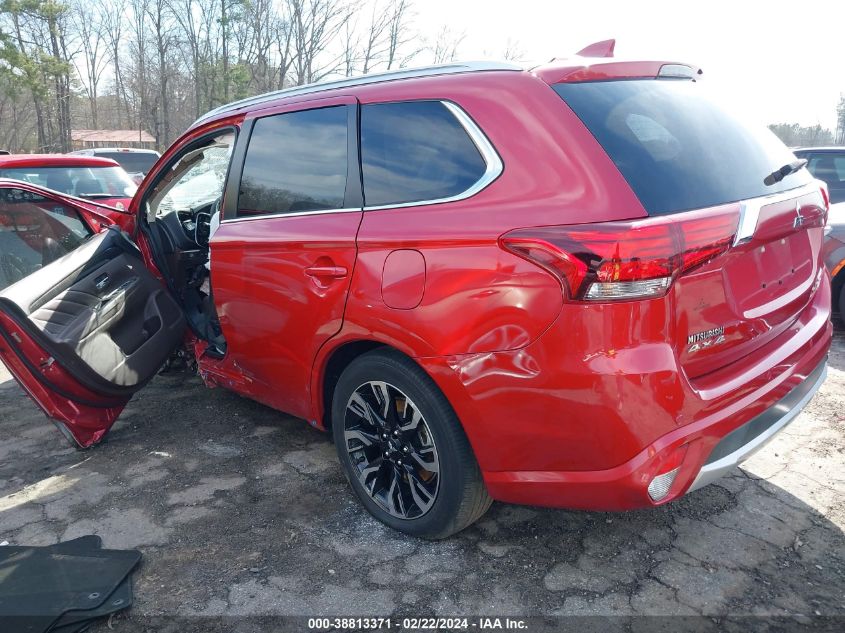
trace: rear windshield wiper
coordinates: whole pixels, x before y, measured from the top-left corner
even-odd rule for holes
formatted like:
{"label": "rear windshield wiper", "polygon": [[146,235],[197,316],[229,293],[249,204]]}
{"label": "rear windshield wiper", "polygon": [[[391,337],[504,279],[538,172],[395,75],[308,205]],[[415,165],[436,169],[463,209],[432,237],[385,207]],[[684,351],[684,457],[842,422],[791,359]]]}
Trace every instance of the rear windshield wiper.
{"label": "rear windshield wiper", "polygon": [[785,177],[794,173],[805,167],[809,162],[805,159],[799,159],[790,163],[789,163],[774,171],[764,178],[764,183],[766,186],[770,186],[782,181]]}
{"label": "rear windshield wiper", "polygon": [[78,197],[85,198],[92,198],[90,199],[99,198],[107,198],[118,197],[111,194],[105,193],[82,193],[77,195]]}

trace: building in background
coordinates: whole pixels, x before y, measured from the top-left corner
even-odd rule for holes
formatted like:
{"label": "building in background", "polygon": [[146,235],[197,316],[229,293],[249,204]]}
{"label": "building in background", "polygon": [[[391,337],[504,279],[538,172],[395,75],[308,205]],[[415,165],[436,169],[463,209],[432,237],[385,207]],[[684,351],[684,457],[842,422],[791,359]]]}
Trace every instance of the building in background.
{"label": "building in background", "polygon": [[71,131],[71,138],[72,150],[76,150],[116,146],[143,149],[155,149],[156,140],[149,132],[141,130],[92,130],[78,129]]}

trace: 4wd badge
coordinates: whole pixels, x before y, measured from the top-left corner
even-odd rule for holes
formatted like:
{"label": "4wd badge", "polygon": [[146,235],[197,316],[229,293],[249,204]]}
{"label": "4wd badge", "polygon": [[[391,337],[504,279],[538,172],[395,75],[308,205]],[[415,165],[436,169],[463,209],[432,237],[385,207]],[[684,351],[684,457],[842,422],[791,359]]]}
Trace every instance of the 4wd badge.
{"label": "4wd badge", "polygon": [[723,343],[726,339],[724,335],[724,327],[719,327],[692,334],[688,336],[687,344],[689,345],[688,349],[688,353],[692,353]]}

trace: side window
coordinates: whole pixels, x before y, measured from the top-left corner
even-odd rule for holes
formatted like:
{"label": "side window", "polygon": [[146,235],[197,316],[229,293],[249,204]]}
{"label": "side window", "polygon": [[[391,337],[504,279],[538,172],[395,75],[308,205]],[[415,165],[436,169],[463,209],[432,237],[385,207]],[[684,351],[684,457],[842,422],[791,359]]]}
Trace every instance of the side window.
{"label": "side window", "polygon": [[478,181],[486,170],[486,164],[478,149],[464,128],[445,105],[437,100],[363,105],[361,111],[361,147],[365,205],[371,207],[442,199],[461,194]]}
{"label": "side window", "polygon": [[75,209],[64,204],[21,189],[9,188],[0,188],[0,291],[76,248],[93,233]]}
{"label": "side window", "polygon": [[246,154],[241,182],[237,216],[242,217],[334,209],[343,208],[348,166],[347,106],[335,106],[318,109],[299,111],[264,117],[255,122]]}

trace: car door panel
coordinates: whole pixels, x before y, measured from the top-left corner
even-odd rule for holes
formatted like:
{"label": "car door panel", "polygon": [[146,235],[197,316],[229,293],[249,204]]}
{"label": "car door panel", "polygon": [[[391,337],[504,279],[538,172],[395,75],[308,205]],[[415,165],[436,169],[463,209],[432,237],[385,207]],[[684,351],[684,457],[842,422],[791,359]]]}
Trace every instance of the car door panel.
{"label": "car door panel", "polygon": [[[201,373],[209,383],[225,386],[273,407],[301,417],[313,419],[310,394],[312,365],[320,347],[340,330],[357,253],[356,238],[363,214],[357,134],[358,100],[351,96],[334,96],[267,108],[247,118],[243,125],[226,190],[222,222],[210,240],[211,280],[215,305],[227,347],[226,358],[219,360],[204,356],[198,359]],[[261,119],[345,106],[345,140],[326,148],[325,128],[301,132],[305,143],[321,153],[315,157],[294,149],[303,147],[284,135],[272,148],[272,156],[265,162],[270,179],[263,183],[269,197],[290,195],[290,207],[272,210],[252,205],[257,199],[254,195],[241,200],[249,170],[252,142],[261,136]],[[304,166],[293,183],[297,187],[306,182],[318,189],[327,186],[318,174],[338,156],[332,151],[345,141],[345,188],[334,209],[325,197],[293,199],[297,196],[284,188],[293,177],[283,169],[285,159]]]}
{"label": "car door panel", "polygon": [[77,379],[49,356],[27,330],[0,309],[0,358],[22,388],[72,443],[82,447],[92,446],[103,438],[122,411],[129,397],[107,399],[82,387]]}
{"label": "car door panel", "polygon": [[60,423],[79,445],[86,446],[99,440],[111,425],[129,398],[151,378],[184,336],[185,322],[181,309],[147,269],[136,246],[119,230],[112,228],[90,237],[73,251],[56,259],[0,292],[0,356],[18,380],[49,416]]}
{"label": "car door panel", "polygon": [[[212,284],[221,325],[229,350],[225,364],[236,363],[237,372],[250,378],[237,389],[271,406],[302,417],[310,414],[310,377],[313,361],[320,346],[340,329],[356,253],[355,236],[363,214],[359,211],[318,215],[272,218],[221,224],[212,240]],[[319,267],[309,275],[308,268]]]}
{"label": "car door panel", "polygon": [[185,322],[178,307],[146,269],[133,245],[116,230],[109,230],[92,237],[78,249],[35,272],[24,280],[0,292],[0,308],[22,323],[28,322],[37,338],[43,340],[53,355],[70,369],[79,371],[80,377],[92,387],[110,395],[123,395],[123,390],[135,388],[150,379],[181,338]]}

